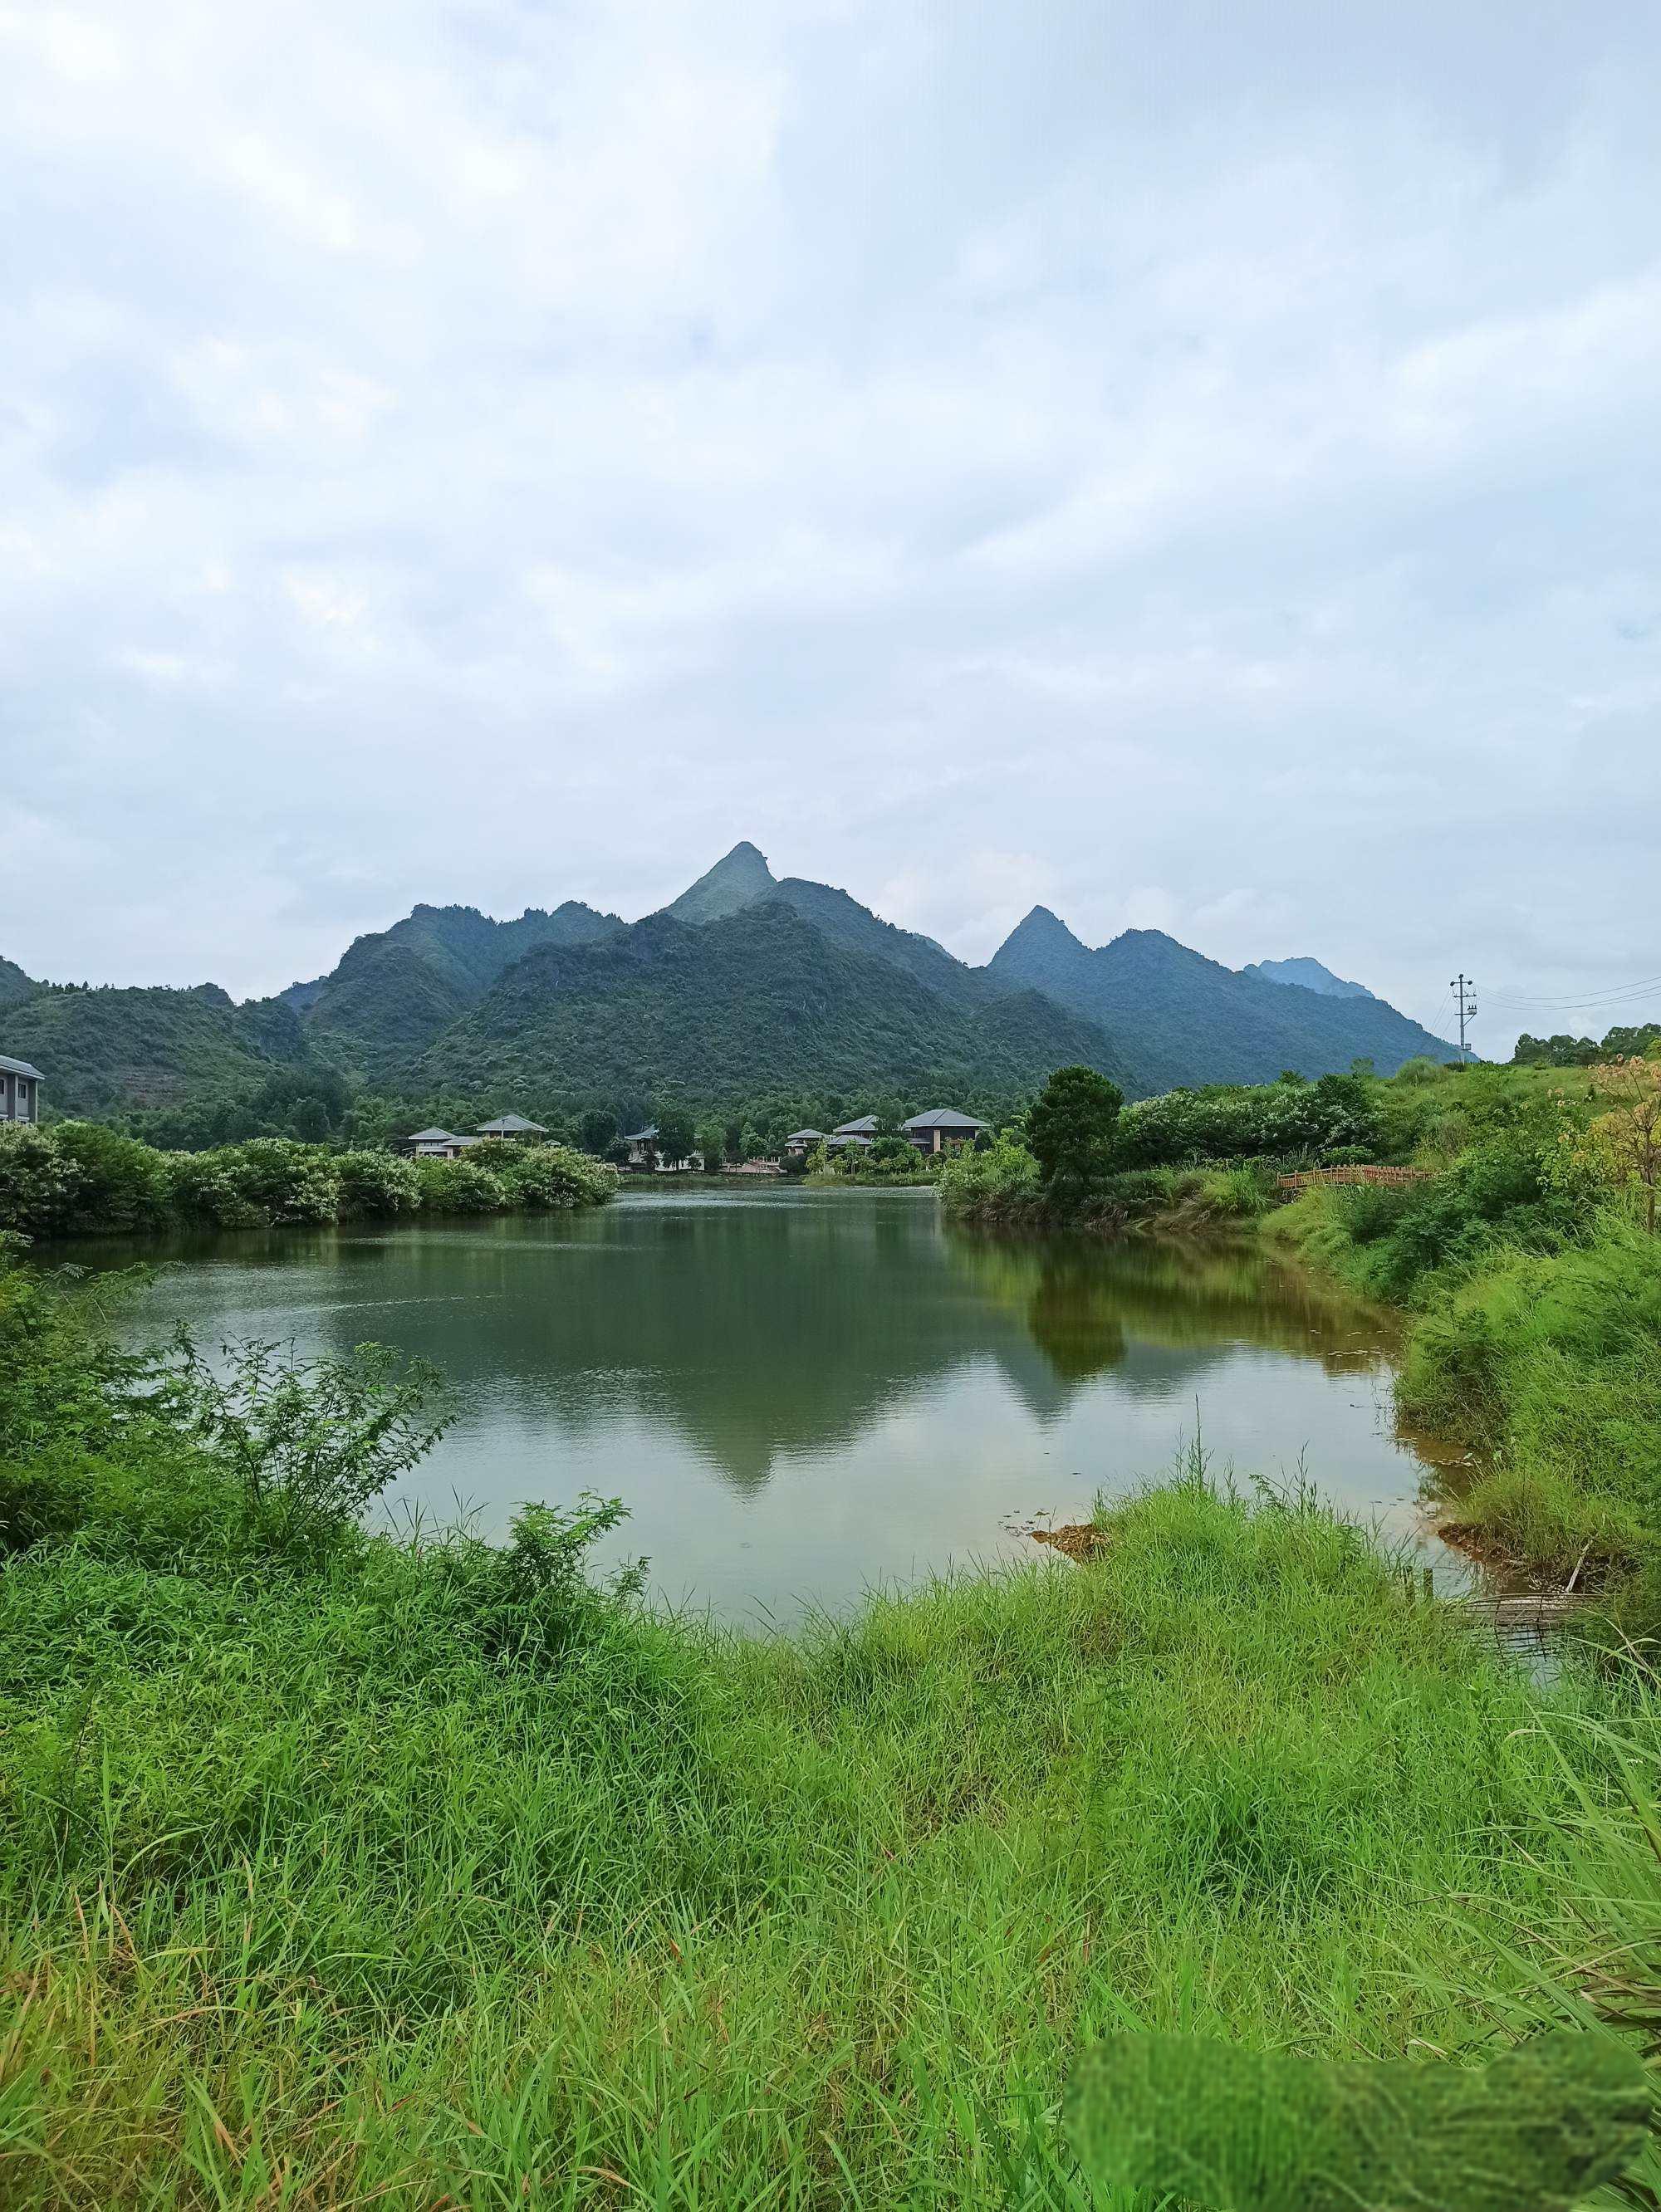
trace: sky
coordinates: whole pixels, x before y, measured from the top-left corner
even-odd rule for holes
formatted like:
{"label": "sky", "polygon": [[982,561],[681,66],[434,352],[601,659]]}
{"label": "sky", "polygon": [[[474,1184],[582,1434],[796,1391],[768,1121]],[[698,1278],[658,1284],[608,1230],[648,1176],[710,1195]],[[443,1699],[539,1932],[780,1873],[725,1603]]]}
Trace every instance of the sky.
{"label": "sky", "polygon": [[739,838],[979,960],[1039,901],[1091,942],[1154,926],[1227,963],[1311,953],[1444,1028],[1458,969],[1478,981],[1477,1045],[1661,1015],[1661,13],[1640,0],[0,0],[0,952],[54,980],[220,983],[252,995],[330,968],[350,939],[427,899],[507,914],[576,896],[631,917],[663,903]]}

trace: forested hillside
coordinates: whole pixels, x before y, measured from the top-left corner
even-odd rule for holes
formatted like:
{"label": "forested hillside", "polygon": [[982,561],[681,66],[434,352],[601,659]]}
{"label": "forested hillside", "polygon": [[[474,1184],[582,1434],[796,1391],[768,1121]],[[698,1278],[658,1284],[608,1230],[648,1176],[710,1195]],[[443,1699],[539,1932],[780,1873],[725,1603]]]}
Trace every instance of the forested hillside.
{"label": "forested hillside", "polygon": [[472,908],[419,906],[390,929],[356,939],[332,974],[313,984],[293,986],[286,997],[302,996],[304,1018],[309,1031],[354,1068],[376,1079],[399,1076],[446,1027],[478,1001],[505,968],[539,945],[592,942],[624,928],[621,921],[576,902],[567,902],[551,913],[531,908],[514,921],[498,921]]}
{"label": "forested hillside", "polygon": [[1101,948],[1088,948],[1047,908],[1035,908],[995,955],[987,972],[995,978],[1037,988],[1110,1030],[1144,1093],[1202,1083],[1266,1083],[1287,1068],[1310,1078],[1346,1069],[1358,1058],[1370,1059],[1383,1075],[1416,1056],[1446,1057],[1445,1043],[1376,998],[1324,995],[1229,969],[1156,931],[1127,931]]}
{"label": "forested hillside", "polygon": [[452,1084],[525,1091],[567,1104],[672,1095],[698,1110],[738,1109],[759,1095],[783,1089],[858,1092],[862,1086],[967,1103],[992,1096],[1017,1097],[1060,1061],[1082,1061],[1119,1074],[1112,1046],[1098,1028],[1019,988],[971,1008],[956,1005],[894,965],[830,942],[785,902],[770,901],[697,927],[660,913],[602,942],[581,947],[545,946],[520,961],[417,1064],[410,1082],[423,1096]]}
{"label": "forested hillside", "polygon": [[3,1049],[40,1066],[47,1076],[46,1103],[58,1113],[87,1115],[176,1107],[188,1101],[246,1093],[279,1070],[305,1061],[310,1051],[298,1017],[277,1000],[236,1004],[215,984],[190,988],[41,987],[5,1009]]}

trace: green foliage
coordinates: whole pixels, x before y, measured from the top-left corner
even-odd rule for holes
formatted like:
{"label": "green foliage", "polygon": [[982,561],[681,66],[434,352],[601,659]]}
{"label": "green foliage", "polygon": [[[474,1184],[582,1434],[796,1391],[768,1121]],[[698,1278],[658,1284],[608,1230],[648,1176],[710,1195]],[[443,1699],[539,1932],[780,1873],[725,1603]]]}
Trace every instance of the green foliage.
{"label": "green foliage", "polygon": [[37,1237],[195,1224],[227,1228],[329,1223],[338,1218],[390,1218],[425,1208],[436,1212],[551,1209],[603,1203],[617,1188],[616,1172],[563,1146],[506,1143],[477,1146],[466,1160],[412,1163],[386,1152],[357,1150],[338,1152],[270,1137],[201,1153],[162,1153],[94,1124],[63,1123],[0,1128],[0,1228]]}
{"label": "green foliage", "polygon": [[1110,1169],[1123,1095],[1117,1086],[1088,1066],[1063,1066],[1051,1076],[1026,1116],[1026,1143],[1039,1164],[1048,1200],[1062,1208],[1081,1205],[1099,1188]]}
{"label": "green foliage", "polygon": [[1203,1161],[1247,1158],[1323,1159],[1337,1150],[1373,1157],[1380,1130],[1372,1086],[1364,1077],[1328,1073],[1311,1084],[1279,1082],[1254,1088],[1178,1091],[1132,1105],[1122,1116],[1114,1147],[1115,1165],[1124,1168],[1196,1164]]}
{"label": "green foliage", "polygon": [[1568,1068],[1604,1064],[1626,1056],[1654,1057],[1661,1048],[1661,1024],[1652,1023],[1635,1025],[1615,1025],[1608,1030],[1601,1043],[1588,1037],[1576,1038],[1562,1033],[1541,1040],[1524,1032],[1518,1037],[1512,1055],[1512,1065]]}
{"label": "green foliage", "polygon": [[422,1211],[435,1214],[474,1214],[500,1211],[507,1202],[506,1185],[484,1166],[467,1157],[451,1159],[423,1158],[416,1162]]}
{"label": "green foliage", "polygon": [[6,1049],[40,1066],[47,1077],[46,1099],[54,1110],[77,1115],[104,1115],[137,1109],[173,1109],[195,1100],[244,1098],[279,1071],[292,1069],[310,1058],[308,1045],[293,1011],[271,1000],[238,1006],[214,984],[184,989],[43,985],[6,1012]]}
{"label": "green foliage", "polygon": [[607,1108],[590,1108],[581,1115],[578,1124],[578,1141],[581,1149],[597,1158],[605,1158],[618,1138],[619,1126],[617,1115]]}
{"label": "green foliage", "polygon": [[363,1510],[394,1478],[425,1456],[448,1424],[436,1371],[402,1362],[386,1347],[364,1343],[348,1358],[302,1362],[277,1345],[255,1341],[226,1348],[225,1364],[211,1366],[183,1334],[157,1380],[158,1390],[179,1430],[222,1468],[240,1502],[242,1523],[265,1553],[293,1562],[323,1559],[354,1531]]}
{"label": "green foliage", "polygon": [[1644,1565],[1661,1543],[1661,1241],[1619,1210],[1584,1140],[1602,1105],[1595,1081],[1573,1089],[1520,1071],[1470,1070],[1381,1099],[1381,1120],[1444,1164],[1433,1181],[1405,1188],[1338,1188],[1310,1191],[1270,1222],[1269,1229],[1369,1295],[1409,1306],[1414,1314],[1396,1395],[1402,1413],[1418,1425],[1470,1449],[1476,1472],[1451,1514],[1483,1546],[1526,1568],[1606,1582]]}
{"label": "green foliage", "polygon": [[670,1104],[659,1108],[654,1118],[658,1132],[656,1148],[660,1158],[670,1166],[677,1166],[688,1158],[695,1146],[696,1133],[691,1116],[680,1106]]}
{"label": "green foliage", "polygon": [[1567,2027],[1508,2051],[1484,2069],[1460,2068],[1443,2061],[1344,2063],[1258,2051],[1187,2036],[1117,2033],[1080,2054],[1069,2084],[1066,2124],[1087,2172],[1102,2183],[1238,2212],[1399,2212],[1402,2206],[1436,2206],[1439,2212],[1565,2212],[1625,2171],[1641,2151],[1650,2117],[1650,2094],[1640,2058],[1612,2039]]}
{"label": "green foliage", "polygon": [[336,1180],[338,1217],[343,1219],[387,1218],[415,1212],[421,1203],[421,1182],[414,1162],[386,1152],[350,1149],[335,1156],[332,1163]]}
{"label": "green foliage", "polygon": [[953,1212],[990,1223],[1017,1221],[1043,1201],[1043,1174],[1037,1158],[1023,1140],[1007,1132],[984,1149],[968,1149],[946,1160],[939,1172],[939,1186],[944,1205]]}

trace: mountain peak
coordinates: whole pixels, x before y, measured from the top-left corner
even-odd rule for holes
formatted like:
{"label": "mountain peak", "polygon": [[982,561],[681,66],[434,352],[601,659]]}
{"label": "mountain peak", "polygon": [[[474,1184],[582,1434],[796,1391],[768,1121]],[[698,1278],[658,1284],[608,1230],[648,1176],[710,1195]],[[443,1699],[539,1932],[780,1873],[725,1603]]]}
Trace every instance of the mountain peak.
{"label": "mountain peak", "polygon": [[1339,977],[1317,960],[1307,956],[1294,956],[1287,958],[1250,963],[1239,972],[1257,979],[1285,986],[1300,987],[1326,996],[1372,999],[1376,995],[1364,985]]}
{"label": "mountain peak", "polygon": [[764,854],[750,841],[740,841],[720,860],[663,910],[680,921],[695,924],[722,918],[765,897],[776,885]]}
{"label": "mountain peak", "polygon": [[1054,911],[1040,903],[1035,904],[1006,942],[1013,942],[1018,939],[1034,940],[1064,940],[1077,946],[1082,943]]}

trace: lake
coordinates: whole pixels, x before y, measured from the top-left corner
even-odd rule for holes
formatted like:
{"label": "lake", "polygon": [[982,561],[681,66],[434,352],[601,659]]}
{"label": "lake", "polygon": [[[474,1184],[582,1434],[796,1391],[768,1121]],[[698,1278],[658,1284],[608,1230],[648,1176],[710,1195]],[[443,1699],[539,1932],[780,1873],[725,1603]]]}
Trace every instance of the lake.
{"label": "lake", "polygon": [[655,1593],[726,1619],[791,1622],[809,1607],[843,1607],[866,1589],[948,1567],[1041,1554],[1022,1525],[1085,1517],[1098,1488],[1116,1495],[1165,1472],[1197,1425],[1215,1466],[1285,1483],[1304,1468],[1324,1498],[1419,1545],[1440,1577],[1460,1570],[1422,1527],[1416,1501],[1431,1469],[1392,1422],[1389,1324],[1381,1316],[1254,1249],[1075,1241],[1001,1243],[941,1222],[932,1191],[651,1188],[588,1214],[210,1235],[75,1255],[101,1267],[128,1256],[179,1261],[125,1316],[125,1334],[154,1340],[184,1322],[205,1350],[248,1337],[279,1341],[313,1357],[374,1340],[434,1362],[453,1382],[457,1419],[430,1458],[388,1494],[388,1507],[502,1532],[521,1501],[615,1494],[632,1510],[611,1555],[648,1554]]}

